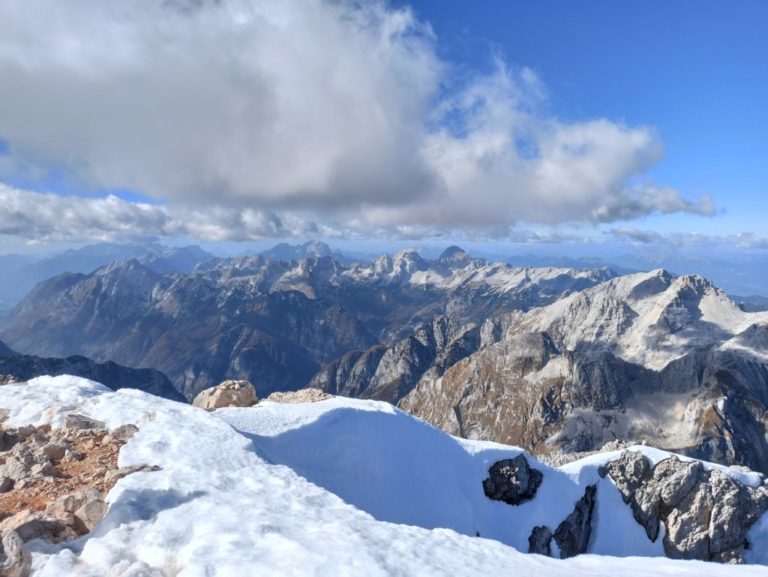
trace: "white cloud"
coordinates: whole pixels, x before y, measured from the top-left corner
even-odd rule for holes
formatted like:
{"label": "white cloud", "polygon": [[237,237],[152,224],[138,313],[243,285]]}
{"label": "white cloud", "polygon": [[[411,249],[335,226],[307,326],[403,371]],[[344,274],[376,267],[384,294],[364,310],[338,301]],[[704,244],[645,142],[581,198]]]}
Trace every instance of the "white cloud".
{"label": "white cloud", "polygon": [[247,208],[225,207],[208,207],[204,210],[130,202],[113,195],[102,198],[86,198],[20,190],[0,184],[0,235],[16,236],[36,243],[91,240],[114,241],[182,237],[213,241],[235,241],[284,236],[298,236],[321,232],[315,224],[297,217],[281,218],[274,213]]}
{"label": "white cloud", "polygon": [[[291,234],[319,226],[362,234],[435,234],[450,228],[505,230],[513,223],[605,222],[634,219],[655,212],[713,214],[712,199],[686,200],[677,190],[651,185],[627,186],[662,157],[662,145],[652,129],[629,127],[603,119],[567,124],[546,113],[546,88],[532,70],[514,71],[499,61],[491,73],[457,86],[448,63],[437,57],[435,34],[408,9],[394,9],[384,2],[341,0],[137,0],[131,3],[96,0],[12,0],[0,3],[0,139],[9,142],[11,154],[0,166],[53,170],[71,173],[93,189],[130,189],[165,203],[165,208],[108,198],[58,201],[70,207],[76,220],[90,213],[92,226],[82,227],[98,238],[133,234],[120,223],[109,223],[100,215],[119,211],[141,234],[167,236],[178,230],[207,239]],[[18,209],[16,228],[6,223],[4,230],[41,239],[68,233],[38,210],[25,214]],[[44,206],[58,202],[47,196]]]}
{"label": "white cloud", "polygon": [[727,247],[743,249],[768,249],[768,238],[751,232],[724,235],[689,232],[676,232],[663,234],[655,231],[641,229],[629,226],[611,228],[605,233],[609,238],[627,239],[633,243],[643,245],[656,245],[669,248],[694,247],[701,250],[712,249],[719,247]]}

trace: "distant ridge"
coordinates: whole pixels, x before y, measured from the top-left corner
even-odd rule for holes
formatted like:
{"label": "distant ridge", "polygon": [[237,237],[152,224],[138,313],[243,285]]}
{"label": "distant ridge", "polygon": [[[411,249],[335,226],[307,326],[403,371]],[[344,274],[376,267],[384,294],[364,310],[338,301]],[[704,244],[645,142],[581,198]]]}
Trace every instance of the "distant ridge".
{"label": "distant ridge", "polygon": [[112,389],[131,388],[138,389],[166,399],[182,402],[187,401],[173,386],[166,376],[154,369],[135,369],[119,365],[113,362],[97,363],[80,355],[66,358],[44,358],[16,353],[0,341],[0,375],[10,375],[21,381],[25,381],[40,376],[48,375],[52,376],[69,375],[85,378],[102,383]]}

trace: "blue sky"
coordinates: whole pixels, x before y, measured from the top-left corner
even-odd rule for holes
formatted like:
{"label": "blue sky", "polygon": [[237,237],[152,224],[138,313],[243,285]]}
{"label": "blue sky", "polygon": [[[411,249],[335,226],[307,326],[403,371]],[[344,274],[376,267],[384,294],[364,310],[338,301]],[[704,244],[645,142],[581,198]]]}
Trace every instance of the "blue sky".
{"label": "blue sky", "polygon": [[491,246],[526,245],[532,250],[575,254],[638,251],[768,250],[768,162],[768,2],[753,0],[722,1],[416,0],[409,1],[237,0],[169,3],[157,0],[111,6],[98,0],[11,0],[0,7],[6,32],[0,40],[0,252],[95,241],[158,239],[172,242],[237,243],[319,237],[343,242],[436,243],[453,240]]}
{"label": "blue sky", "polygon": [[710,193],[725,214],[713,219],[685,216],[651,218],[644,224],[658,231],[690,230],[723,234],[747,231],[768,233],[768,57],[768,2],[758,0],[729,2],[710,0],[592,0],[581,2],[562,0],[511,1],[413,0],[417,13],[431,23],[440,41],[440,49],[452,60],[470,68],[489,67],[491,55],[499,51],[509,62],[532,68],[548,87],[549,104],[556,115],[568,121],[604,117],[629,124],[655,126],[665,146],[664,159],[649,172],[655,179],[690,193]]}

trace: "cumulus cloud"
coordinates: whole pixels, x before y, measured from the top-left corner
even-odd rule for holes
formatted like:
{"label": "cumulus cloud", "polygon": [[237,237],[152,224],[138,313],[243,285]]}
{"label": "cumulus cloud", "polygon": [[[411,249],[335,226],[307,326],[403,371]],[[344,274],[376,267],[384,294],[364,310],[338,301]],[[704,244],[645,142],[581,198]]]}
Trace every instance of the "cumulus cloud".
{"label": "cumulus cloud", "polygon": [[209,207],[204,210],[127,201],[114,195],[101,198],[86,198],[20,190],[0,184],[0,234],[23,238],[36,243],[91,240],[116,241],[183,237],[214,241],[238,241],[281,236],[300,236],[322,232],[315,223],[293,216],[282,218],[273,212],[229,207]]}
{"label": "cumulus cloud", "polygon": [[[428,233],[450,228],[504,230],[514,223],[609,222],[634,219],[652,213],[686,212],[707,215],[715,211],[710,197],[690,201],[674,189],[647,184],[627,186],[662,158],[663,146],[653,130],[599,119],[567,123],[547,114],[545,85],[530,69],[512,69],[499,59],[490,73],[457,82],[451,64],[438,58],[433,30],[407,9],[396,9],[378,0],[137,0],[130,2],[29,0],[0,3],[0,139],[8,143],[8,156],[0,166],[65,172],[93,190],[128,189],[164,203],[163,208],[113,198],[60,200],[80,216],[118,210],[140,230],[162,236],[177,229],[211,238],[237,233],[246,236],[279,235],[326,226],[331,231]],[[129,234],[117,224],[104,223],[103,236]],[[19,230],[34,230],[34,223],[19,212]]]}

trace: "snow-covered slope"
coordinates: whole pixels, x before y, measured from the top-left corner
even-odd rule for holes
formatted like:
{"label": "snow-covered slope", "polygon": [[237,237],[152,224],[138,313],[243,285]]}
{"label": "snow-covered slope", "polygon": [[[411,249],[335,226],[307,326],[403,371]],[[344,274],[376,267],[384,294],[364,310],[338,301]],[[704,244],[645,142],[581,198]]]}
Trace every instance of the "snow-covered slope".
{"label": "snow-covered slope", "polygon": [[[724,342],[736,337],[753,325],[768,324],[768,312],[748,313],[743,311],[723,292],[702,277],[695,275],[675,277],[662,269],[647,273],[639,273],[618,277],[579,293],[573,294],[549,306],[534,311],[525,318],[515,330],[548,332],[567,349],[592,348],[610,351],[620,358],[657,371],[697,347],[705,347]],[[749,343],[742,343],[742,348],[749,348]],[[756,350],[757,355],[766,351]]]}
{"label": "snow-covered slope", "polygon": [[[555,523],[571,510],[587,483],[598,482],[596,526],[591,551],[619,555],[659,555],[659,545],[650,543],[632,517],[609,478],[598,478],[597,467],[611,456],[558,470],[530,461],[545,474],[539,493],[534,500],[516,507],[484,498],[481,483],[493,461],[519,454],[518,448],[456,440],[382,403],[334,399],[311,405],[281,405],[264,403],[250,409],[227,409],[212,413],[129,390],[114,392],[96,383],[70,377],[42,377],[24,385],[0,387],[0,408],[11,409],[7,425],[61,423],[68,412],[80,412],[104,420],[110,428],[135,422],[140,430],[120,451],[120,466],[158,464],[160,471],[136,473],[119,481],[108,497],[109,513],[90,535],[64,546],[38,546],[34,560],[35,576],[143,577],[286,576],[490,575],[549,576],[738,576],[765,575],[765,567],[734,567],[652,558],[642,560],[585,555],[564,561],[519,552],[503,543],[527,549],[522,539],[537,519]],[[768,529],[765,517],[752,531],[753,561],[768,562],[764,555]],[[741,481],[755,484],[759,477],[739,474]],[[646,449],[652,461],[666,456]]]}

